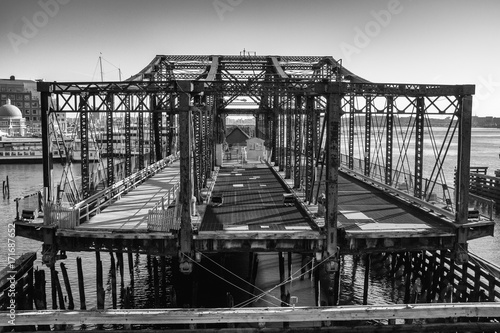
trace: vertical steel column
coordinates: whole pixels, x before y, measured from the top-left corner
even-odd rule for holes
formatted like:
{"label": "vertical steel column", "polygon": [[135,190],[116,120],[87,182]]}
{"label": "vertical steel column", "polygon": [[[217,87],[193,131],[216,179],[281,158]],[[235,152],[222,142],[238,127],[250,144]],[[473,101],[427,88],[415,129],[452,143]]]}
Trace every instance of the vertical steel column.
{"label": "vertical steel column", "polygon": [[349,138],[348,147],[349,149],[348,154],[349,152],[348,161],[348,168],[351,170],[355,169],[354,168],[354,146],[355,126],[355,96],[351,94],[349,101],[350,110],[349,117]]}
{"label": "vertical steel column", "polygon": [[114,164],[114,156],[113,123],[113,113],[114,105],[111,103],[109,103],[109,108],[106,112],[106,149],[107,171],[107,186],[109,187],[113,185],[115,181]]}
{"label": "vertical steel column", "polygon": [[291,97],[288,93],[286,104],[286,110],[285,114],[287,119],[286,120],[286,139],[285,146],[286,144],[285,153],[285,179],[291,179],[292,161],[292,121],[293,115],[291,101]]}
{"label": "vertical steel column", "polygon": [[139,148],[138,157],[138,169],[140,170],[144,169],[145,165],[144,156],[144,113],[139,111],[138,116],[138,138],[139,142],[138,143],[139,145],[138,150]]}
{"label": "vertical steel column", "polygon": [[461,223],[468,223],[468,205],[469,193],[470,171],[470,159],[472,116],[472,95],[461,96],[461,106],[459,116],[460,117],[458,141],[457,181],[456,190],[456,222]]}
{"label": "vertical steel column", "polygon": [[159,110],[157,110],[157,105],[156,101],[154,102],[153,117],[154,132],[155,152],[155,161],[159,161],[163,159],[162,144],[163,137],[162,128],[162,112]]}
{"label": "vertical steel column", "polygon": [[258,113],[254,115],[255,121],[255,137],[260,138],[260,133],[259,135],[260,127],[260,113],[259,115]]}
{"label": "vertical steel column", "polygon": [[90,196],[90,185],[89,178],[90,180],[89,167],[89,151],[88,118],[88,111],[87,96],[80,96],[80,105],[79,109],[80,113],[80,122],[81,156],[81,168],[82,190],[82,198],[85,199]]}
{"label": "vertical steel column", "polygon": [[161,139],[162,141],[161,124],[161,111],[157,110],[157,96],[154,94],[150,94],[150,111],[152,116],[151,119],[151,130],[152,132],[150,136],[152,141],[151,146],[155,150],[151,149],[150,156],[151,164],[158,161],[162,159],[162,147]]}
{"label": "vertical steel column", "polygon": [[305,149],[306,165],[306,177],[305,192],[307,201],[312,201],[312,189],[314,173],[314,154],[315,128],[313,125],[316,118],[314,107],[314,96],[307,96],[306,101],[306,122],[305,135],[306,145]]}
{"label": "vertical steel column", "polygon": [[177,126],[176,119],[176,114],[174,113],[175,109],[175,96],[174,94],[170,94],[170,111],[168,115],[168,122],[169,126],[168,135],[168,148],[167,154],[170,155],[175,154],[177,151],[177,147],[175,146],[175,142],[177,129],[176,124]]}
{"label": "vertical steel column", "polygon": [[210,98],[207,104],[207,127],[206,131],[207,149],[207,178],[210,177],[210,173],[214,170],[215,162],[215,158],[214,150],[215,152],[214,135],[214,111],[213,98]]}
{"label": "vertical steel column", "polygon": [[[51,95],[50,88],[50,84],[47,82],[37,82],[37,89],[40,93],[41,119],[42,146],[43,160],[42,159],[43,166],[43,186],[47,191],[47,201],[52,201],[52,155],[50,134],[49,119],[49,100]],[[70,156],[66,156],[67,160]]]}
{"label": "vertical steel column", "polygon": [[171,121],[172,115],[172,110],[168,110],[166,113],[165,118],[166,116],[165,123],[165,127],[164,129],[166,133],[165,134],[165,157],[170,156],[171,154],[172,131],[172,125]]}
{"label": "vertical steel column", "polygon": [[301,171],[300,173],[302,154],[302,133],[301,135],[302,129],[302,96],[297,94],[295,101],[295,106],[294,110],[295,115],[294,128],[295,135],[294,156],[294,188],[300,188],[301,182]]}
{"label": "vertical steel column", "polygon": [[[148,119],[149,123],[148,130],[149,128],[149,165],[153,164],[155,161],[155,138],[153,122],[153,109],[150,107],[149,115]],[[149,98],[154,99],[154,95],[153,95]],[[151,107],[153,103],[151,101]]]}
{"label": "vertical steel column", "polygon": [[273,124],[272,135],[271,148],[271,162],[274,162],[274,165],[277,166],[279,159],[277,158],[278,152],[279,138],[278,136],[280,132],[279,131],[279,99],[277,94],[273,94]]}
{"label": "vertical steel column", "polygon": [[198,199],[198,189],[200,182],[200,177],[201,167],[200,160],[201,162],[200,135],[200,113],[198,109],[195,112],[190,111],[191,117],[192,129],[190,130],[194,131],[194,136],[192,142],[191,149],[194,156],[193,159],[193,186],[194,190],[193,195]]}
{"label": "vertical steel column", "polygon": [[[327,257],[332,258],[327,261],[327,272],[334,278],[329,282],[334,285],[328,289],[337,290],[336,285],[338,282],[339,261],[338,236],[337,228],[338,196],[338,179],[339,157],[339,144],[338,140],[339,136],[341,107],[341,102],[342,96],[339,94],[330,94],[328,98],[326,119],[327,123],[327,129],[326,152],[327,156],[326,193],[326,215],[325,224],[327,235],[326,243]],[[337,296],[334,293],[332,303],[337,303]]]}
{"label": "vertical steel column", "polygon": [[371,149],[371,118],[372,100],[372,96],[366,96],[366,106],[365,129],[365,143],[364,166],[364,175],[368,177],[370,176],[370,171]]}
{"label": "vertical steel column", "polygon": [[386,152],[385,175],[385,185],[392,185],[392,170],[393,148],[393,126],[394,114],[393,110],[394,102],[394,96],[386,96],[387,104],[386,129]]}
{"label": "vertical steel column", "polygon": [[414,187],[414,196],[417,198],[422,198],[422,189],[423,167],[424,129],[424,122],[425,104],[424,97],[416,97],[416,107],[415,130],[415,167],[414,174],[415,178]]}
{"label": "vertical steel column", "polygon": [[125,171],[125,177],[129,177],[132,173],[132,160],[131,137],[131,100],[132,96],[128,95],[130,96],[126,96],[126,100],[125,107],[126,105],[125,116]]}
{"label": "vertical steel column", "polygon": [[[179,202],[182,206],[181,214],[180,245],[180,252],[187,255],[191,254],[192,244],[191,208],[191,199],[193,195],[192,159],[192,123],[190,105],[190,94],[185,92],[190,90],[188,87],[184,87],[179,95],[179,137],[180,159],[180,185]],[[180,257],[182,262],[184,257]],[[180,85],[185,82],[179,82]]]}
{"label": "vertical steel column", "polygon": [[285,132],[286,120],[285,113],[286,109],[280,109],[279,117],[280,119],[280,125],[279,123],[280,128],[279,157],[279,171],[284,171],[285,157]]}

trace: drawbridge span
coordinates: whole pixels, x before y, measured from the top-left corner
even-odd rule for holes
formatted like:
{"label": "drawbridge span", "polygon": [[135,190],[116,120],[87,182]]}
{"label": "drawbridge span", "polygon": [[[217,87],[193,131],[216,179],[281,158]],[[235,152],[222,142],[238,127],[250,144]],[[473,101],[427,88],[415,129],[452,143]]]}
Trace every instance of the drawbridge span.
{"label": "drawbridge span", "polygon": [[[470,207],[469,182],[473,85],[441,85],[374,83],[352,73],[331,57],[293,56],[158,55],[138,74],[123,82],[40,82],[38,88],[42,96],[42,113],[46,210],[65,212],[77,221],[64,225],[52,214],[46,214],[43,227],[34,232],[29,223],[20,221],[16,226],[27,237],[44,240],[44,258],[53,263],[59,251],[109,249],[115,251],[145,251],[154,239],[161,239],[161,245],[149,247],[153,252],[179,256],[181,271],[190,272],[198,252],[251,251],[302,252],[327,260],[325,267],[338,291],[340,254],[397,251],[449,250],[457,264],[467,262],[467,240],[493,234],[493,221]],[[157,177],[152,191],[164,191],[169,197],[159,196],[145,214],[152,209],[173,224],[166,227],[156,220],[158,231],[141,224],[145,221],[117,223],[119,229],[131,229],[114,238],[109,222],[100,230],[97,214],[112,210],[108,206],[152,181],[156,172],[168,185],[162,187]],[[238,161],[227,161],[226,122],[231,115],[246,115],[255,118],[254,135],[263,140],[259,158],[252,162],[243,157]],[[52,158],[55,154],[65,157],[64,172],[56,188],[52,177]],[[58,121],[59,114],[71,115],[77,122],[75,134],[63,133]],[[91,240],[79,250],[72,245],[74,236]],[[423,214],[427,220],[437,221],[437,227],[424,220],[422,229],[413,217]],[[237,210],[237,200],[252,214]],[[291,212],[280,207],[290,202],[294,207]],[[298,221],[286,224],[287,213]],[[162,176],[174,167],[171,178]],[[273,183],[266,183],[268,175],[273,175]],[[73,175],[77,165],[79,177]],[[329,303],[336,304],[335,296]]]}

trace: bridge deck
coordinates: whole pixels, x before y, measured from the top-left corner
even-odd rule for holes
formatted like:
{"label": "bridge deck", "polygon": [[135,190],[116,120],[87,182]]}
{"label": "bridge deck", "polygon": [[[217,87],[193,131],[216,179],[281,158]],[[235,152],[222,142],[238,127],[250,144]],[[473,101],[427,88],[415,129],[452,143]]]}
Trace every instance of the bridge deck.
{"label": "bridge deck", "polygon": [[[213,203],[207,206],[199,231],[200,234],[206,234],[213,231],[221,237],[225,234],[248,233],[282,233],[311,232],[318,229],[306,214],[298,210],[295,203],[284,205],[284,194],[289,193],[288,189],[281,183],[267,166],[263,164],[251,164],[247,167],[239,167],[225,166],[221,167],[211,196],[222,196],[223,200],[222,204]],[[317,236],[317,231],[313,233]]]}
{"label": "bridge deck", "polygon": [[[279,251],[310,252],[321,251],[326,235],[323,231],[325,219],[317,216],[317,206],[304,204],[302,200],[293,200],[285,205],[284,198],[293,195],[298,198],[303,197],[303,192],[297,191],[291,194],[292,180],[283,178],[282,173],[261,163],[245,165],[225,165],[220,168],[212,190],[212,199],[209,203],[198,206],[198,216],[192,216],[194,231],[193,240],[195,249],[204,252],[243,251]],[[339,173],[338,218],[338,240],[342,253],[347,253],[452,249],[457,239],[457,226],[445,221],[434,214],[395,199],[382,190],[371,186],[358,179]],[[106,246],[117,249],[124,245],[136,247],[145,252],[173,253],[177,251],[177,233],[147,231],[147,214],[180,179],[179,163],[176,162],[130,191],[120,199],[86,222],[72,229],[60,229],[55,232],[61,248],[77,250],[93,249],[97,240]],[[467,240],[491,235],[494,223],[477,221],[460,226],[467,229]],[[43,240],[43,233],[34,229],[34,224],[21,222],[16,228],[29,238]],[[135,239],[136,243],[115,243],[120,240]],[[217,198],[222,198],[221,204],[213,201]]]}
{"label": "bridge deck", "polygon": [[[457,236],[457,226],[450,222],[446,221],[433,212],[423,210],[415,206],[397,199],[383,190],[372,186],[354,177],[340,172],[338,180],[338,216],[339,244],[343,253],[392,251],[403,250],[413,250],[418,251],[425,250],[448,249],[452,248]],[[473,221],[461,226],[468,229],[467,238],[472,239],[486,236],[492,233],[492,222]],[[293,188],[293,179],[284,179],[284,172],[279,172],[277,167],[273,168],[281,177],[282,181],[287,183],[288,187]],[[317,216],[318,205],[309,205],[308,209]],[[324,226],[324,217],[316,217],[315,222],[320,226]],[[304,192],[300,190],[294,190],[296,195],[304,201]]]}
{"label": "bridge deck", "polygon": [[142,184],[131,190],[125,195],[95,216],[94,216],[87,222],[81,224],[75,228],[75,231],[101,231],[124,232],[147,232],[147,217],[148,211],[161,201],[162,196],[180,180],[179,162],[178,160],[155,175],[148,179]]}
{"label": "bridge deck", "polygon": [[403,237],[407,238],[424,236],[429,237],[434,236],[438,237],[449,236],[454,236],[455,232],[453,227],[442,222],[430,214],[425,214],[417,208],[404,204],[393,199],[384,192],[345,175],[339,174],[339,181],[339,228],[343,229],[348,237],[355,238],[365,237],[370,238],[378,238]]}

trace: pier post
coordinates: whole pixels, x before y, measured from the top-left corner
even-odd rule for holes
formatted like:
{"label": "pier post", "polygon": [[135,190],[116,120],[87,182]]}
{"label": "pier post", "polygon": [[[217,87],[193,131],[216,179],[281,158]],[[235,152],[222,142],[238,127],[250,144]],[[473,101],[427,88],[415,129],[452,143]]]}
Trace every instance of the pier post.
{"label": "pier post", "polygon": [[105,293],[103,286],[103,279],[102,262],[100,258],[100,252],[96,250],[96,284],[97,292],[96,290],[97,296],[97,309],[104,309]]}
{"label": "pier post", "polygon": [[80,305],[80,309],[82,310],[86,310],[86,299],[85,294],[84,279],[83,274],[82,261],[81,257],[77,257],[76,259],[77,263],[77,267],[78,283],[79,287]]}
{"label": "pier post", "polygon": [[161,280],[161,295],[163,295],[162,300],[160,306],[163,307],[167,307],[168,305],[166,299],[167,301],[167,282],[166,261],[166,257],[161,255],[160,260],[160,268],[161,274],[160,272]]}
{"label": "pier post", "polygon": [[120,288],[123,289],[124,287],[124,263],[123,254],[122,250],[120,250],[116,252],[117,266],[117,270],[119,270],[120,278]]}
{"label": "pier post", "polygon": [[53,265],[51,268],[50,266],[51,280],[51,295],[52,305],[52,309],[56,310],[58,308],[57,303],[57,295],[56,276],[55,268]]}
{"label": "pier post", "polygon": [[129,248],[128,254],[127,252],[128,260],[128,264],[130,281],[130,285],[133,289],[134,283],[134,273],[133,269],[134,269],[133,255]]}
{"label": "pier post", "polygon": [[68,297],[68,310],[73,310],[74,308],[74,302],[71,287],[67,271],[64,263],[62,262],[60,263],[61,271],[63,276],[63,280],[65,285],[65,287]]}
{"label": "pier post", "polygon": [[179,263],[181,272],[188,274],[192,272],[192,263],[189,259],[192,251],[192,236],[191,213],[191,200],[193,195],[192,154],[192,132],[193,130],[191,105],[189,92],[192,92],[192,84],[188,81],[179,81],[178,84],[181,91],[179,94],[179,137],[180,159],[180,187],[179,200],[182,208],[181,215],[181,226],[179,235],[180,249]]}
{"label": "pier post", "polygon": [[117,289],[116,284],[117,286],[116,277],[116,264],[113,252],[110,251],[110,269],[111,281],[112,301],[112,308],[115,309],[117,308]]}
{"label": "pier post", "polygon": [[153,276],[154,296],[154,304],[155,308],[159,308],[159,298],[160,300],[159,293],[159,280],[158,261],[155,255],[153,258]]}
{"label": "pier post", "polygon": [[281,306],[286,306],[285,300],[286,296],[286,286],[284,283],[285,278],[284,257],[282,252],[278,252],[279,266],[280,286],[280,292]]}
{"label": "pier post", "polygon": [[371,261],[371,256],[368,252],[365,256],[365,272],[364,281],[363,300],[363,305],[367,305],[368,303],[369,280]]}

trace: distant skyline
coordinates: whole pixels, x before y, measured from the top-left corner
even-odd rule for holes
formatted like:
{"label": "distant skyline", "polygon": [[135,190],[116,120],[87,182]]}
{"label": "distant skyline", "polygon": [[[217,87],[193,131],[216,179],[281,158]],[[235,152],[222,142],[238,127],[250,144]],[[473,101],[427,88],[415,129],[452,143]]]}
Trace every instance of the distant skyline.
{"label": "distant skyline", "polygon": [[474,115],[500,117],[500,44],[495,33],[500,32],[500,0],[308,0],[168,0],[2,0],[0,14],[0,78],[41,79],[48,81],[101,81],[98,59],[102,52],[104,80],[119,80],[118,67],[124,80],[141,70],[158,54],[208,54],[237,55],[244,49],[263,55],[327,55],[342,60],[343,66],[360,76],[374,82],[448,84],[476,84],[473,108]]}

